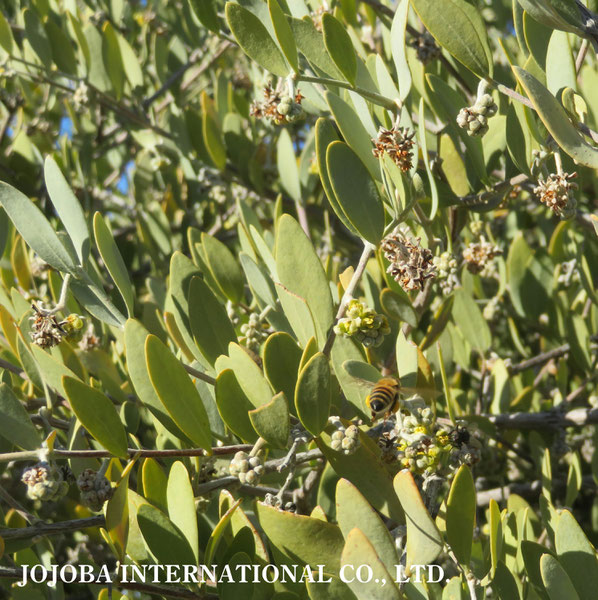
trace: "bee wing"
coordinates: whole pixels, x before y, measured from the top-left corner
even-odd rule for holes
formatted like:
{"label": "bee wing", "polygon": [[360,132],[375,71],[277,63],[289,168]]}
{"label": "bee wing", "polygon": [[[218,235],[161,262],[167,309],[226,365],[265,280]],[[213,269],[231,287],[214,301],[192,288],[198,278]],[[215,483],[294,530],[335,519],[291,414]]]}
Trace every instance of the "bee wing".
{"label": "bee wing", "polygon": [[404,386],[401,386],[399,390],[401,394],[406,395],[419,395],[427,399],[433,399],[441,395],[439,391],[429,388],[420,387],[420,388]]}
{"label": "bee wing", "polygon": [[378,381],[373,381],[352,375],[350,375],[353,384],[354,384],[365,392],[369,393],[373,389],[377,382]]}

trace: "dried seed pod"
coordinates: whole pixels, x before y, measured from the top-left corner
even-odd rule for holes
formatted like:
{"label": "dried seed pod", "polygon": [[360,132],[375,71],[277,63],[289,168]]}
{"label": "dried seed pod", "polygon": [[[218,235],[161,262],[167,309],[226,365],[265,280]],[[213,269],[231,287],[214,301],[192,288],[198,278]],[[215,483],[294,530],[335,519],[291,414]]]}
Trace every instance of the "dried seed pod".
{"label": "dried seed pod", "polygon": [[573,192],[578,189],[577,184],[571,181],[577,176],[577,172],[572,173],[552,174],[545,180],[540,180],[534,189],[534,193],[539,197],[540,201],[548,206],[554,214],[565,220],[570,218],[575,215],[576,209],[576,200]]}
{"label": "dried seed pod", "polygon": [[387,271],[401,286],[406,291],[419,290],[423,289],[426,280],[435,277],[435,267],[433,263],[433,256],[430,250],[421,246],[419,237],[415,241],[408,239],[402,232],[398,231],[389,235],[382,240],[381,248],[390,264]]}
{"label": "dried seed pod", "polygon": [[372,152],[376,158],[386,153],[403,172],[409,171],[412,167],[412,150],[414,143],[413,139],[415,132],[408,132],[406,128],[394,126],[390,129],[380,128],[377,137],[373,140],[375,147]]}

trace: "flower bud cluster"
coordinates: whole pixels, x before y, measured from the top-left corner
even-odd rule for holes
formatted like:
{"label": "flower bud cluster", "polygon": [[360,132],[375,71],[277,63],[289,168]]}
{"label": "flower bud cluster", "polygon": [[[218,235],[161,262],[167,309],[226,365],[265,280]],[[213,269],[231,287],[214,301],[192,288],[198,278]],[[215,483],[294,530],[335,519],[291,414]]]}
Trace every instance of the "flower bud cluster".
{"label": "flower bud cluster", "polygon": [[441,49],[436,43],[434,37],[427,31],[425,31],[415,38],[409,45],[415,49],[417,58],[421,63],[425,65],[441,56]]}
{"label": "flower bud cluster", "polygon": [[283,500],[277,496],[270,493],[266,493],[264,499],[264,503],[269,506],[275,507],[281,510],[294,513],[297,512],[297,507],[295,503],[291,501],[287,502],[283,504]]}
{"label": "flower bud cluster", "polygon": [[200,187],[201,193],[206,195],[217,204],[225,204],[228,199],[228,193],[226,183],[220,176],[218,171],[210,167],[203,167],[198,170],[197,181]]}
{"label": "flower bud cluster", "polygon": [[68,491],[69,485],[65,479],[63,470],[58,467],[55,463],[50,463],[43,461],[33,466],[25,469],[20,480],[27,485],[27,495],[31,500],[50,501],[55,501],[65,496]]}
{"label": "flower bud cluster", "polygon": [[84,82],[80,82],[73,94],[72,98],[73,106],[76,112],[80,113],[84,111],[89,102],[89,88]]}
{"label": "flower bud cluster", "polygon": [[87,469],[81,473],[77,479],[77,485],[81,493],[81,500],[82,504],[88,507],[92,511],[97,512],[101,510],[105,502],[113,496],[114,490],[106,477],[91,469]]}
{"label": "flower bud cluster", "polygon": [[421,246],[419,237],[414,241],[410,240],[401,231],[395,231],[382,240],[381,248],[390,264],[387,271],[401,286],[406,291],[419,290],[423,289],[426,280],[435,277],[435,268],[433,262],[433,256],[430,250]]}
{"label": "flower bud cluster", "polygon": [[460,285],[457,275],[458,267],[458,263],[455,257],[450,253],[446,251],[439,256],[434,257],[433,262],[436,272],[438,283],[444,295],[449,295],[454,289]]}
{"label": "flower bud cluster", "polygon": [[570,286],[572,282],[578,282],[580,279],[580,275],[579,270],[577,264],[577,259],[573,258],[572,260],[563,262],[558,265],[558,276],[557,280],[559,284],[566,288]]}
{"label": "flower bud cluster", "polygon": [[401,467],[425,478],[432,476],[451,477],[461,464],[473,465],[480,460],[481,443],[463,427],[458,427],[449,432],[437,423],[433,412],[421,396],[416,395],[404,401],[397,415],[397,423],[393,430],[384,434],[379,441],[383,452],[383,457],[386,463],[396,459]]}
{"label": "flower bud cluster", "polygon": [[467,269],[474,274],[479,274],[483,277],[489,277],[493,275],[495,271],[495,266],[492,261],[497,256],[502,255],[502,250],[496,246],[487,241],[484,236],[480,235],[478,241],[470,243],[463,251],[463,257],[466,263]]}
{"label": "flower bud cluster", "polygon": [[577,176],[576,172],[571,173],[551,174],[544,180],[540,180],[533,191],[539,198],[541,202],[545,204],[552,210],[554,214],[565,220],[572,218],[576,213],[576,207],[577,205],[574,193],[579,187],[571,180]]}
{"label": "flower bud cluster", "polygon": [[337,424],[337,430],[331,435],[331,448],[336,451],[341,452],[346,455],[352,454],[360,447],[359,428],[355,425],[350,425],[346,428],[341,424]]}
{"label": "flower bud cluster", "polygon": [[243,451],[239,451],[234,456],[229,466],[229,473],[234,476],[238,477],[240,483],[250,485],[256,485],[261,477],[264,473],[264,468],[262,460],[258,452],[258,455],[252,456]]}
{"label": "flower bud cluster", "polygon": [[246,347],[254,352],[258,353],[261,343],[269,336],[269,326],[267,322],[260,318],[258,313],[253,312],[249,314],[248,322],[242,325],[240,329],[242,336],[238,340],[246,346]]}
{"label": "flower bud cluster", "polygon": [[83,351],[88,351],[100,347],[101,341],[99,337],[95,335],[93,324],[90,323],[87,328],[80,341],[78,345],[79,349]]}
{"label": "flower bud cluster", "polygon": [[488,130],[487,120],[491,117],[499,110],[491,95],[486,93],[477,98],[476,102],[473,106],[463,108],[459,113],[456,120],[459,127],[467,130],[468,135],[473,136],[483,136]]}
{"label": "flower bud cluster", "polygon": [[504,311],[500,310],[504,307],[504,304],[499,296],[495,296],[490,299],[484,308],[482,313],[485,320],[489,321],[493,321]]}
{"label": "flower bud cluster", "polygon": [[251,106],[250,111],[251,116],[258,118],[266,118],[272,121],[277,125],[288,123],[294,123],[304,118],[305,113],[301,105],[303,97],[298,91],[293,98],[288,94],[278,90],[274,90],[269,83],[264,87],[264,102],[254,101]]}
{"label": "flower bud cluster", "polygon": [[402,172],[408,172],[412,167],[412,150],[414,143],[413,139],[415,132],[408,132],[408,130],[402,127],[393,126],[390,130],[380,126],[377,137],[373,140],[375,147],[372,151],[375,157],[379,157],[386,153],[396,165],[400,168]]}
{"label": "flower bud cluster", "polygon": [[385,316],[377,313],[356,299],[352,299],[348,304],[345,315],[337,324],[334,328],[335,334],[347,337],[352,337],[367,347],[379,347],[383,341],[384,336],[389,334],[391,330]]}

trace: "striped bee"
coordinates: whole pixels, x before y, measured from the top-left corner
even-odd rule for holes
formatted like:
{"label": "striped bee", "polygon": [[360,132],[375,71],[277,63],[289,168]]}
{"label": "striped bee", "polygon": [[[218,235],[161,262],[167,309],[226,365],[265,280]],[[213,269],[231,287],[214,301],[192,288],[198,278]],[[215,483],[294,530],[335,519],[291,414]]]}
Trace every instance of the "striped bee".
{"label": "striped bee", "polygon": [[370,411],[373,421],[382,416],[387,418],[398,410],[399,406],[399,400],[400,380],[388,377],[380,379],[375,385],[368,396],[366,398],[365,402]]}
{"label": "striped bee", "polygon": [[398,377],[385,377],[380,379],[376,382],[366,380],[358,377],[353,377],[360,386],[369,388],[369,393],[365,399],[365,403],[369,410],[373,421],[383,417],[385,420],[398,410],[400,405],[400,394],[411,395],[415,394],[429,398],[432,398],[438,395],[437,391],[425,388],[415,388],[402,386]]}

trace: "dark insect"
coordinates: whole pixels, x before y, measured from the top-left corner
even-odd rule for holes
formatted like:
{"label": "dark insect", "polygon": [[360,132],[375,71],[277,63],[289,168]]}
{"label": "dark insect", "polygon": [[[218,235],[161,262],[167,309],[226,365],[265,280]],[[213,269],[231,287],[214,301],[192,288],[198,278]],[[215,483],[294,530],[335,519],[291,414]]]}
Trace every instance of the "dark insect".
{"label": "dark insect", "polygon": [[468,444],[470,440],[470,432],[464,427],[459,425],[449,432],[449,436],[450,442],[455,448],[460,448],[464,445]]}
{"label": "dark insect", "polygon": [[400,387],[400,383],[398,379],[392,378],[382,378],[376,384],[366,399],[366,404],[371,411],[372,419],[376,419],[382,416],[386,419],[393,413],[397,411],[399,405],[398,400],[398,395]]}

